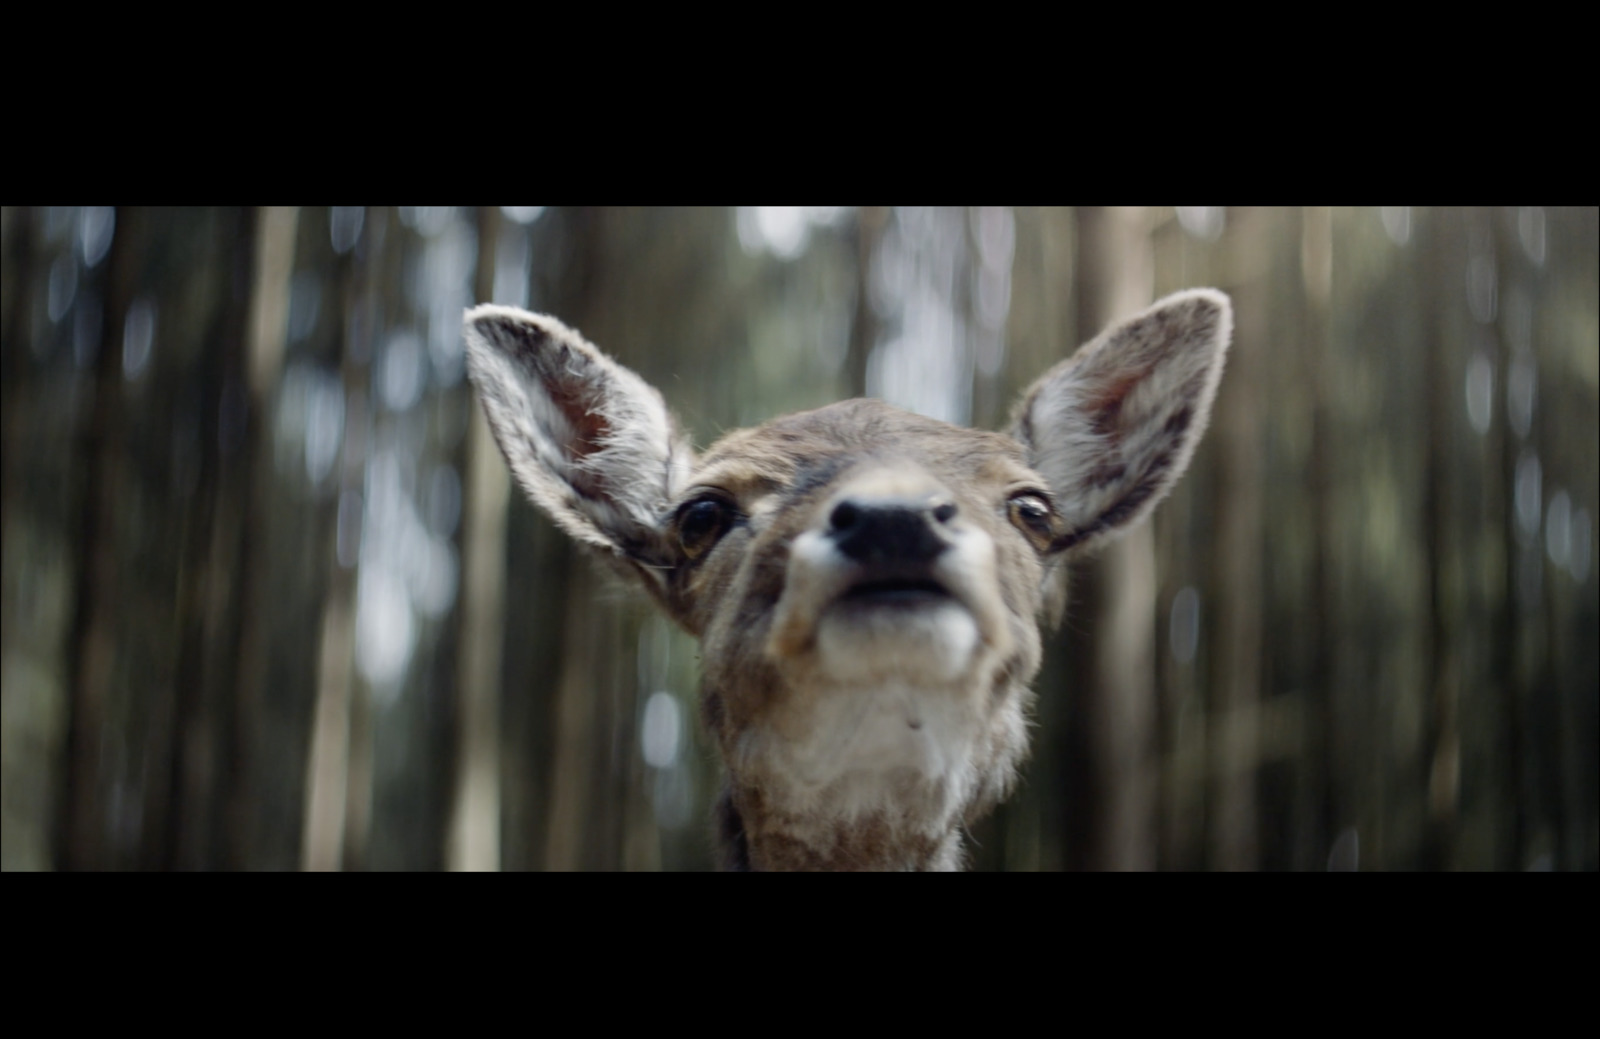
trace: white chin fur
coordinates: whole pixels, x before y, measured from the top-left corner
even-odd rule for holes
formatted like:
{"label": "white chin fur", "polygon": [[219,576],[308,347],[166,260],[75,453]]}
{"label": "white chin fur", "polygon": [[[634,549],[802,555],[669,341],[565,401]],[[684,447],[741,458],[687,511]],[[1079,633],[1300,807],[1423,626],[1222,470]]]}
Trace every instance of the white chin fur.
{"label": "white chin fur", "polygon": [[978,625],[970,612],[955,600],[906,606],[882,606],[870,608],[847,602],[836,603],[819,619],[816,635],[817,662],[823,675],[844,686],[890,682],[911,686],[936,686],[958,681],[970,672],[980,648]]}

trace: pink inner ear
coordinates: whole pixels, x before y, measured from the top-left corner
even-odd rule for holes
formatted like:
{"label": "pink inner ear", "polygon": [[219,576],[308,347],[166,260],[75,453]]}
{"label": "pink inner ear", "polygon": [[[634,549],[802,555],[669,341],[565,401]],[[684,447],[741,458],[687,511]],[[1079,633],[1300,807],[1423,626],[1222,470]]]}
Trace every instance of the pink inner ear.
{"label": "pink inner ear", "polygon": [[571,461],[578,462],[602,448],[604,439],[611,430],[591,394],[572,384],[548,387],[552,402],[572,427],[572,437],[561,444]]}
{"label": "pink inner ear", "polygon": [[1116,379],[1102,382],[1099,391],[1085,400],[1085,411],[1093,432],[1104,440],[1107,450],[1087,475],[1088,482],[1096,491],[1123,479],[1127,474],[1121,451],[1121,411],[1128,395],[1149,373],[1150,369],[1146,367],[1128,371]]}
{"label": "pink inner ear", "polygon": [[1088,413],[1093,431],[1098,435],[1114,439],[1118,433],[1120,414],[1124,401],[1133,388],[1150,374],[1150,367],[1144,367],[1128,371],[1119,378],[1101,383],[1099,391],[1085,399],[1085,409]]}

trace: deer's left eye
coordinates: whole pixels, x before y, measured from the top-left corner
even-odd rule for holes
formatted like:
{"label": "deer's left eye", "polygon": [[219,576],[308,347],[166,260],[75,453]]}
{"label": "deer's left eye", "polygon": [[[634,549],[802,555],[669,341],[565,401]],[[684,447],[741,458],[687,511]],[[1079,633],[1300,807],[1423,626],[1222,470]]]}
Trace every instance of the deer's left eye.
{"label": "deer's left eye", "polygon": [[687,504],[680,511],[678,519],[678,539],[685,552],[691,559],[699,556],[712,547],[732,524],[734,513],[732,504],[719,497],[703,497]]}
{"label": "deer's left eye", "polygon": [[1041,551],[1055,539],[1059,522],[1052,505],[1042,493],[1034,491],[1025,491],[1012,495],[1007,502],[1007,516]]}

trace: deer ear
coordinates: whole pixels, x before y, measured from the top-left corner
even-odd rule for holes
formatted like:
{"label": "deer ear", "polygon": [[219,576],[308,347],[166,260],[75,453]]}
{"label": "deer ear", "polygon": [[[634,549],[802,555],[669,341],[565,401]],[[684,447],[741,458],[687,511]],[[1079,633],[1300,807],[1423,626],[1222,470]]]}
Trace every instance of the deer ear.
{"label": "deer ear", "polygon": [[1169,296],[1142,313],[1112,327],[1042,376],[1022,397],[1014,412],[1011,433],[1027,447],[1029,464],[1049,481],[1067,530],[1056,545],[1061,550],[1092,543],[1141,519],[1169,490],[1183,472],[1208,421],[1231,334],[1232,318],[1228,297],[1214,290],[1191,290]]}
{"label": "deer ear", "polygon": [[648,564],[660,561],[658,524],[692,466],[693,455],[656,390],[631,371],[616,363],[556,319],[504,306],[483,305],[465,312],[465,336],[468,372],[482,400],[489,425],[519,484],[532,500],[573,537],[632,561],[648,581],[658,580]]}

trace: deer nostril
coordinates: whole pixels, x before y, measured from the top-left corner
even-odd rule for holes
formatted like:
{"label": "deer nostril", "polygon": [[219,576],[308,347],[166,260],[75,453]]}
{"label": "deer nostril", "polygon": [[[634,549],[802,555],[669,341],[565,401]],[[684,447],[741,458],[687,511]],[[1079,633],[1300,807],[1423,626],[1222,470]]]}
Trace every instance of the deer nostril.
{"label": "deer nostril", "polygon": [[933,513],[934,519],[941,524],[950,522],[957,514],[957,507],[954,503],[946,502],[940,504],[934,508]]}
{"label": "deer nostril", "polygon": [[828,514],[829,536],[844,556],[865,565],[918,567],[929,563],[947,548],[948,544],[940,529],[940,524],[956,514],[955,504],[917,502],[888,498],[856,498],[838,502]]}

